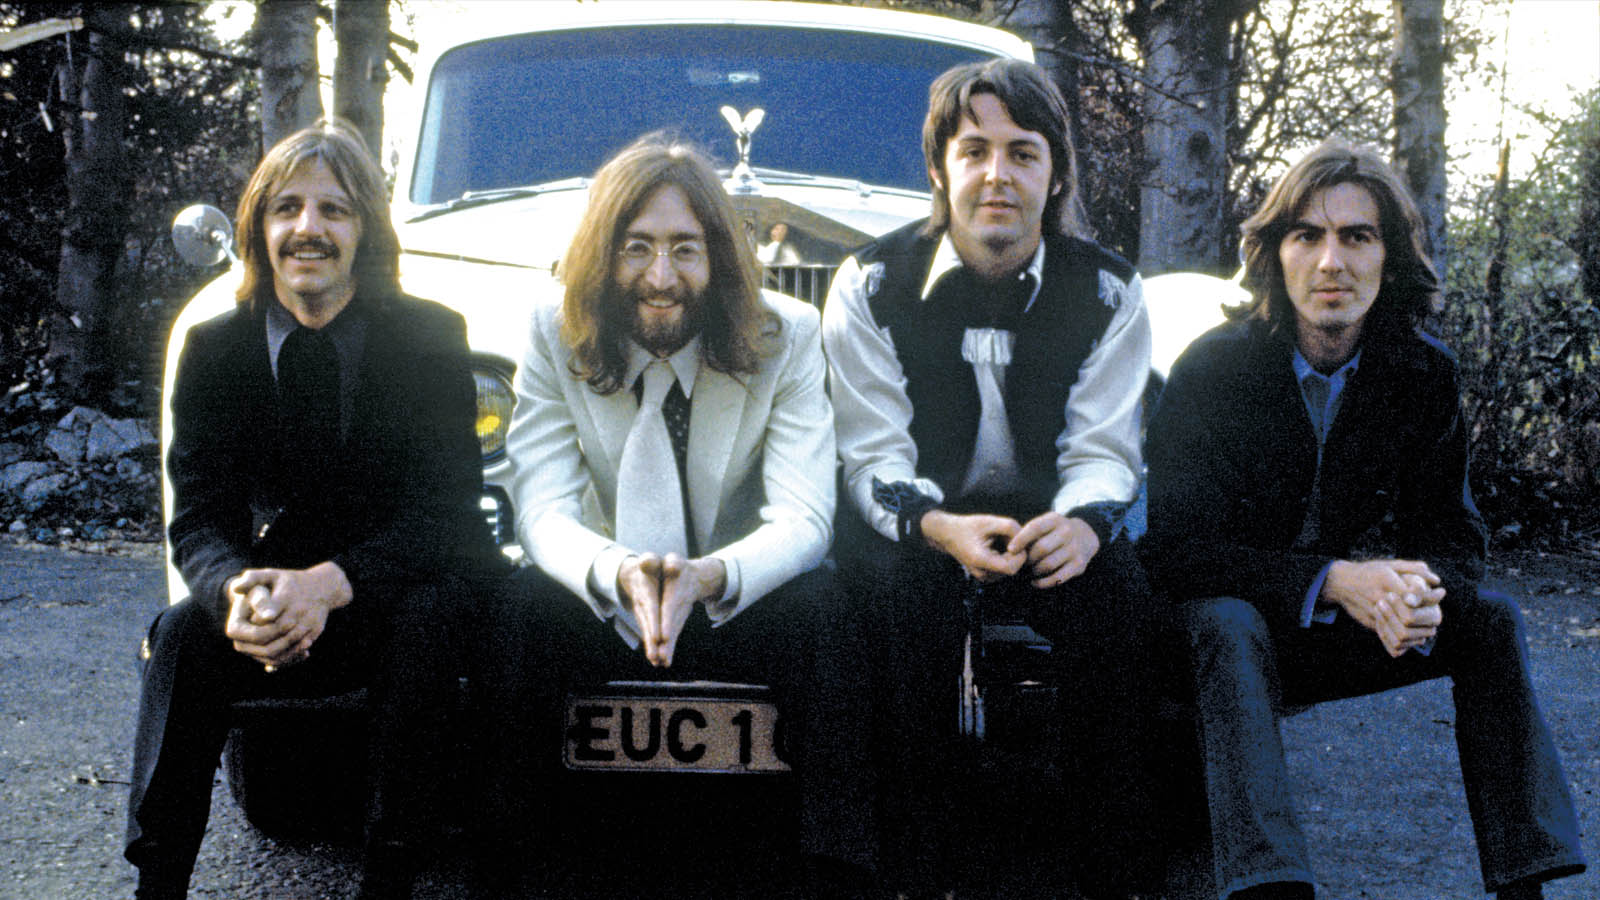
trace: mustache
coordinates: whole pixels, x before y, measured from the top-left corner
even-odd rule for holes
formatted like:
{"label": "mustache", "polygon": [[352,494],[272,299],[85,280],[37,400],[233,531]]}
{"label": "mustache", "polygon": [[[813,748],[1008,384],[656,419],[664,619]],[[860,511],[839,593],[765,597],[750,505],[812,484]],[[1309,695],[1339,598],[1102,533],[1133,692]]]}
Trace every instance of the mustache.
{"label": "mustache", "polygon": [[315,238],[308,238],[286,243],[280,248],[280,256],[286,256],[307,250],[326,254],[332,258],[340,256],[337,246],[330,242]]}
{"label": "mustache", "polygon": [[630,309],[636,304],[658,298],[664,298],[682,304],[686,304],[692,294],[686,285],[680,282],[665,290],[654,290],[631,288],[624,292],[621,299],[626,307]]}

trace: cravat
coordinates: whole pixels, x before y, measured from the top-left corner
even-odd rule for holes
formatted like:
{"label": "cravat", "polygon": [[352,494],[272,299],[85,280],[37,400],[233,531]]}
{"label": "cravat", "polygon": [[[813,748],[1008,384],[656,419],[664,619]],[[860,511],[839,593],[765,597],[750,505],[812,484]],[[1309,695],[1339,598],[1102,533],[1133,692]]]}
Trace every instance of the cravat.
{"label": "cravat", "polygon": [[337,353],[330,338],[318,331],[298,326],[285,340],[278,357],[278,386],[283,459],[289,478],[302,488],[307,488],[315,475],[325,470],[329,461],[335,457],[339,441],[339,404],[340,382]]}
{"label": "cravat", "polygon": [[675,383],[673,371],[665,361],[657,360],[647,366],[642,376],[643,388],[638,411],[625,441],[618,474],[616,522],[616,538],[621,545],[637,552],[688,554],[683,501],[678,468],[662,406],[668,391]]}
{"label": "cravat", "polygon": [[980,402],[980,419],[972,460],[962,486],[961,495],[1006,493],[1014,488],[1017,480],[1014,445],[1004,402],[1004,377],[1010,363],[1015,334],[1006,330],[986,328],[969,328],[963,336],[962,357],[973,366]]}

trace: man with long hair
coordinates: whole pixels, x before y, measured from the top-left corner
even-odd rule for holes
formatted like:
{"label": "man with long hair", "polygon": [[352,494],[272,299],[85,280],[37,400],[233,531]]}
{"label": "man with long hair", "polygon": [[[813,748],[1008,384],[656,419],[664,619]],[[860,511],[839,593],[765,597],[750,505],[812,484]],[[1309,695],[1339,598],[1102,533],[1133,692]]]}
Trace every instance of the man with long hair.
{"label": "man with long hair", "polygon": [[[835,642],[823,639],[837,619],[829,570],[821,565],[832,537],[834,438],[816,310],[797,300],[761,290],[753,249],[714,169],[694,150],[663,135],[649,135],[621,151],[594,176],[587,207],[560,269],[563,293],[536,303],[528,346],[515,380],[517,401],[508,436],[519,539],[533,565],[517,575],[496,631],[503,643],[493,655],[514,669],[498,682],[512,687],[511,699],[496,706],[534,710],[499,729],[510,751],[544,754],[516,768],[542,771],[558,760],[560,688],[604,679],[701,680],[771,684],[800,782],[806,850],[861,866],[871,864],[870,848],[857,831],[868,816],[833,808],[867,803],[865,791],[849,785],[851,761],[836,754],[854,737],[812,740],[806,710],[813,697],[849,691],[845,665],[812,665],[813,652],[829,653]],[[523,658],[537,661],[537,671],[515,671]]]}
{"label": "man with long hair", "polygon": [[1065,775],[1071,812],[1061,831],[1081,889],[1092,896],[1123,895],[1161,883],[1160,841],[1152,839],[1150,736],[1153,637],[1164,627],[1118,519],[1137,492],[1140,474],[1139,409],[1149,366],[1151,338],[1139,278],[1128,262],[1085,237],[1065,100],[1045,72],[1029,62],[997,60],[955,67],[933,82],[922,142],[933,193],[931,217],[885,235],[841,265],[825,305],[823,330],[850,514],[841,517],[840,570],[876,644],[878,718],[895,764],[882,774],[898,879],[910,889],[943,890],[955,875],[939,869],[962,856],[950,843],[952,784],[959,781],[955,699],[970,605],[1020,610],[1049,641],[1060,696]]}
{"label": "man with long hair", "polygon": [[1155,583],[1185,605],[1219,897],[1312,898],[1314,881],[1304,837],[1296,823],[1277,720],[1282,709],[1448,676],[1454,681],[1457,741],[1485,886],[1503,898],[1538,898],[1542,881],[1583,870],[1575,815],[1554,744],[1533,692],[1520,613],[1511,599],[1479,590],[1487,535],[1468,486],[1466,435],[1454,357],[1422,325],[1440,294],[1417,209],[1404,184],[1374,152],[1336,140],[1325,143],[1290,168],[1242,229],[1249,302],[1228,311],[1231,320],[1199,338],[1177,361],[1149,429],[1149,530],[1140,549]]}
{"label": "man with long hair", "polygon": [[172,440],[167,461],[174,498],[169,545],[191,594],[159,615],[149,630],[135,750],[125,856],[139,868],[139,898],[182,898],[205,830],[214,774],[228,730],[230,704],[241,699],[327,695],[366,686],[373,708],[369,761],[373,793],[368,809],[363,897],[407,897],[429,814],[425,793],[442,778],[437,749],[456,673],[447,669],[454,639],[448,575],[494,553],[476,510],[481,478],[464,322],[455,312],[402,294],[397,279],[398,244],[388,217],[383,176],[357,134],[340,122],[324,120],[285,139],[266,154],[241,197],[237,228],[244,277],[235,309],[194,328],[186,339],[171,399]]}

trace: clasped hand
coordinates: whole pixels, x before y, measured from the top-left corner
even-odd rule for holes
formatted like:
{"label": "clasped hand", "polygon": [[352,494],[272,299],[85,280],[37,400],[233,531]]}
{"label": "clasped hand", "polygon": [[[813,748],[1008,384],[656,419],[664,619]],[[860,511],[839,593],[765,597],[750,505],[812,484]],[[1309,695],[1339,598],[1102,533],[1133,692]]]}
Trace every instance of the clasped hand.
{"label": "clasped hand", "polygon": [[1099,538],[1091,527],[1081,518],[1068,518],[1054,512],[1043,513],[1024,524],[1008,517],[983,514],[959,515],[936,509],[925,514],[921,521],[921,529],[925,539],[931,546],[953,557],[978,582],[989,582],[1027,570],[1033,586],[1042,589],[1058,586],[1082,574],[1100,548]]}
{"label": "clasped hand", "polygon": [[1442,620],[1441,602],[1445,595],[1440,579],[1425,562],[1394,559],[1378,559],[1359,562],[1337,561],[1330,567],[1321,592],[1322,599],[1339,605],[1356,621],[1376,634],[1391,657],[1397,657],[1409,649],[1421,646],[1434,637]]}
{"label": "clasped hand", "polygon": [[652,666],[667,667],[671,665],[677,641],[696,603],[713,602],[721,597],[726,587],[726,568],[722,561],[714,558],[689,559],[675,553],[664,555],[646,553],[627,557],[619,569],[617,579],[619,594],[631,608],[641,631],[642,649]]}
{"label": "clasped hand", "polygon": [[325,562],[306,569],[261,568],[245,570],[227,582],[225,590],[230,605],[224,630],[235,650],[259,662],[270,670],[306,660],[312,646],[324,631],[329,612],[351,602],[352,589],[343,571],[335,563]]}

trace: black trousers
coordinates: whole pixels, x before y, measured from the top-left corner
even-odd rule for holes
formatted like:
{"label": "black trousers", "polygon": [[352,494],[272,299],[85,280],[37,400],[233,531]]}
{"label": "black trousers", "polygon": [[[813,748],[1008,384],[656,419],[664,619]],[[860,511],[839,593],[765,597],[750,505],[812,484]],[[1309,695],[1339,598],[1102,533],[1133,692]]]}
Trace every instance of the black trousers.
{"label": "black trousers", "polygon": [[1305,840],[1296,822],[1278,720],[1281,708],[1362,695],[1443,676],[1452,678],[1459,757],[1485,885],[1492,892],[1522,877],[1567,875],[1584,868],[1573,803],[1552,737],[1534,695],[1521,616],[1517,604],[1502,595],[1477,592],[1443,601],[1443,620],[1432,652],[1389,657],[1374,634],[1342,614],[1333,624],[1275,632],[1254,605],[1234,597],[1191,601],[1186,611],[1194,661],[1193,676],[1219,898],[1264,881],[1313,881]]}
{"label": "black trousers", "polygon": [[230,726],[230,704],[242,699],[323,697],[365,686],[372,711],[368,767],[372,792],[367,811],[367,847],[419,842],[421,823],[431,822],[432,795],[440,780],[446,724],[455,700],[463,597],[457,589],[436,584],[356,584],[354,603],[330,614],[327,626],[305,662],[267,674],[260,664],[233,650],[215,611],[189,598],[160,612],[150,626],[138,714],[124,855],[140,869],[159,868],[166,879],[185,882],[194,865],[209,815],[213,780]]}
{"label": "black trousers", "polygon": [[837,545],[845,588],[863,613],[875,671],[874,696],[885,867],[911,887],[941,889],[950,882],[946,864],[962,856],[948,823],[961,819],[950,786],[961,782],[967,754],[959,734],[958,687],[967,622],[966,602],[981,592],[981,602],[1002,602],[1026,610],[1027,624],[1052,641],[1051,664],[1058,688],[1063,739],[1061,766],[1069,818],[1059,827],[1081,888],[1093,892],[1127,891],[1160,884],[1164,868],[1163,841],[1152,838],[1160,747],[1154,712],[1163,671],[1161,646],[1173,640],[1169,613],[1159,609],[1127,540],[1104,545],[1083,574],[1056,589],[1038,590],[1019,577],[979,586],[949,556],[892,542],[862,528],[852,540]]}
{"label": "black trousers", "polygon": [[768,685],[783,720],[784,741],[798,783],[801,850],[869,868],[876,863],[871,806],[873,792],[866,757],[868,707],[859,632],[837,589],[831,566],[824,564],[766,595],[723,625],[713,628],[702,610],[692,612],[668,668],[651,667],[640,650],[628,648],[609,622],[597,619],[587,605],[535,567],[525,567],[507,581],[482,648],[488,724],[493,782],[488,787],[494,820],[523,834],[522,841],[560,833],[572,812],[542,799],[560,776],[565,696],[570,689],[591,688],[608,680],[717,681]]}

